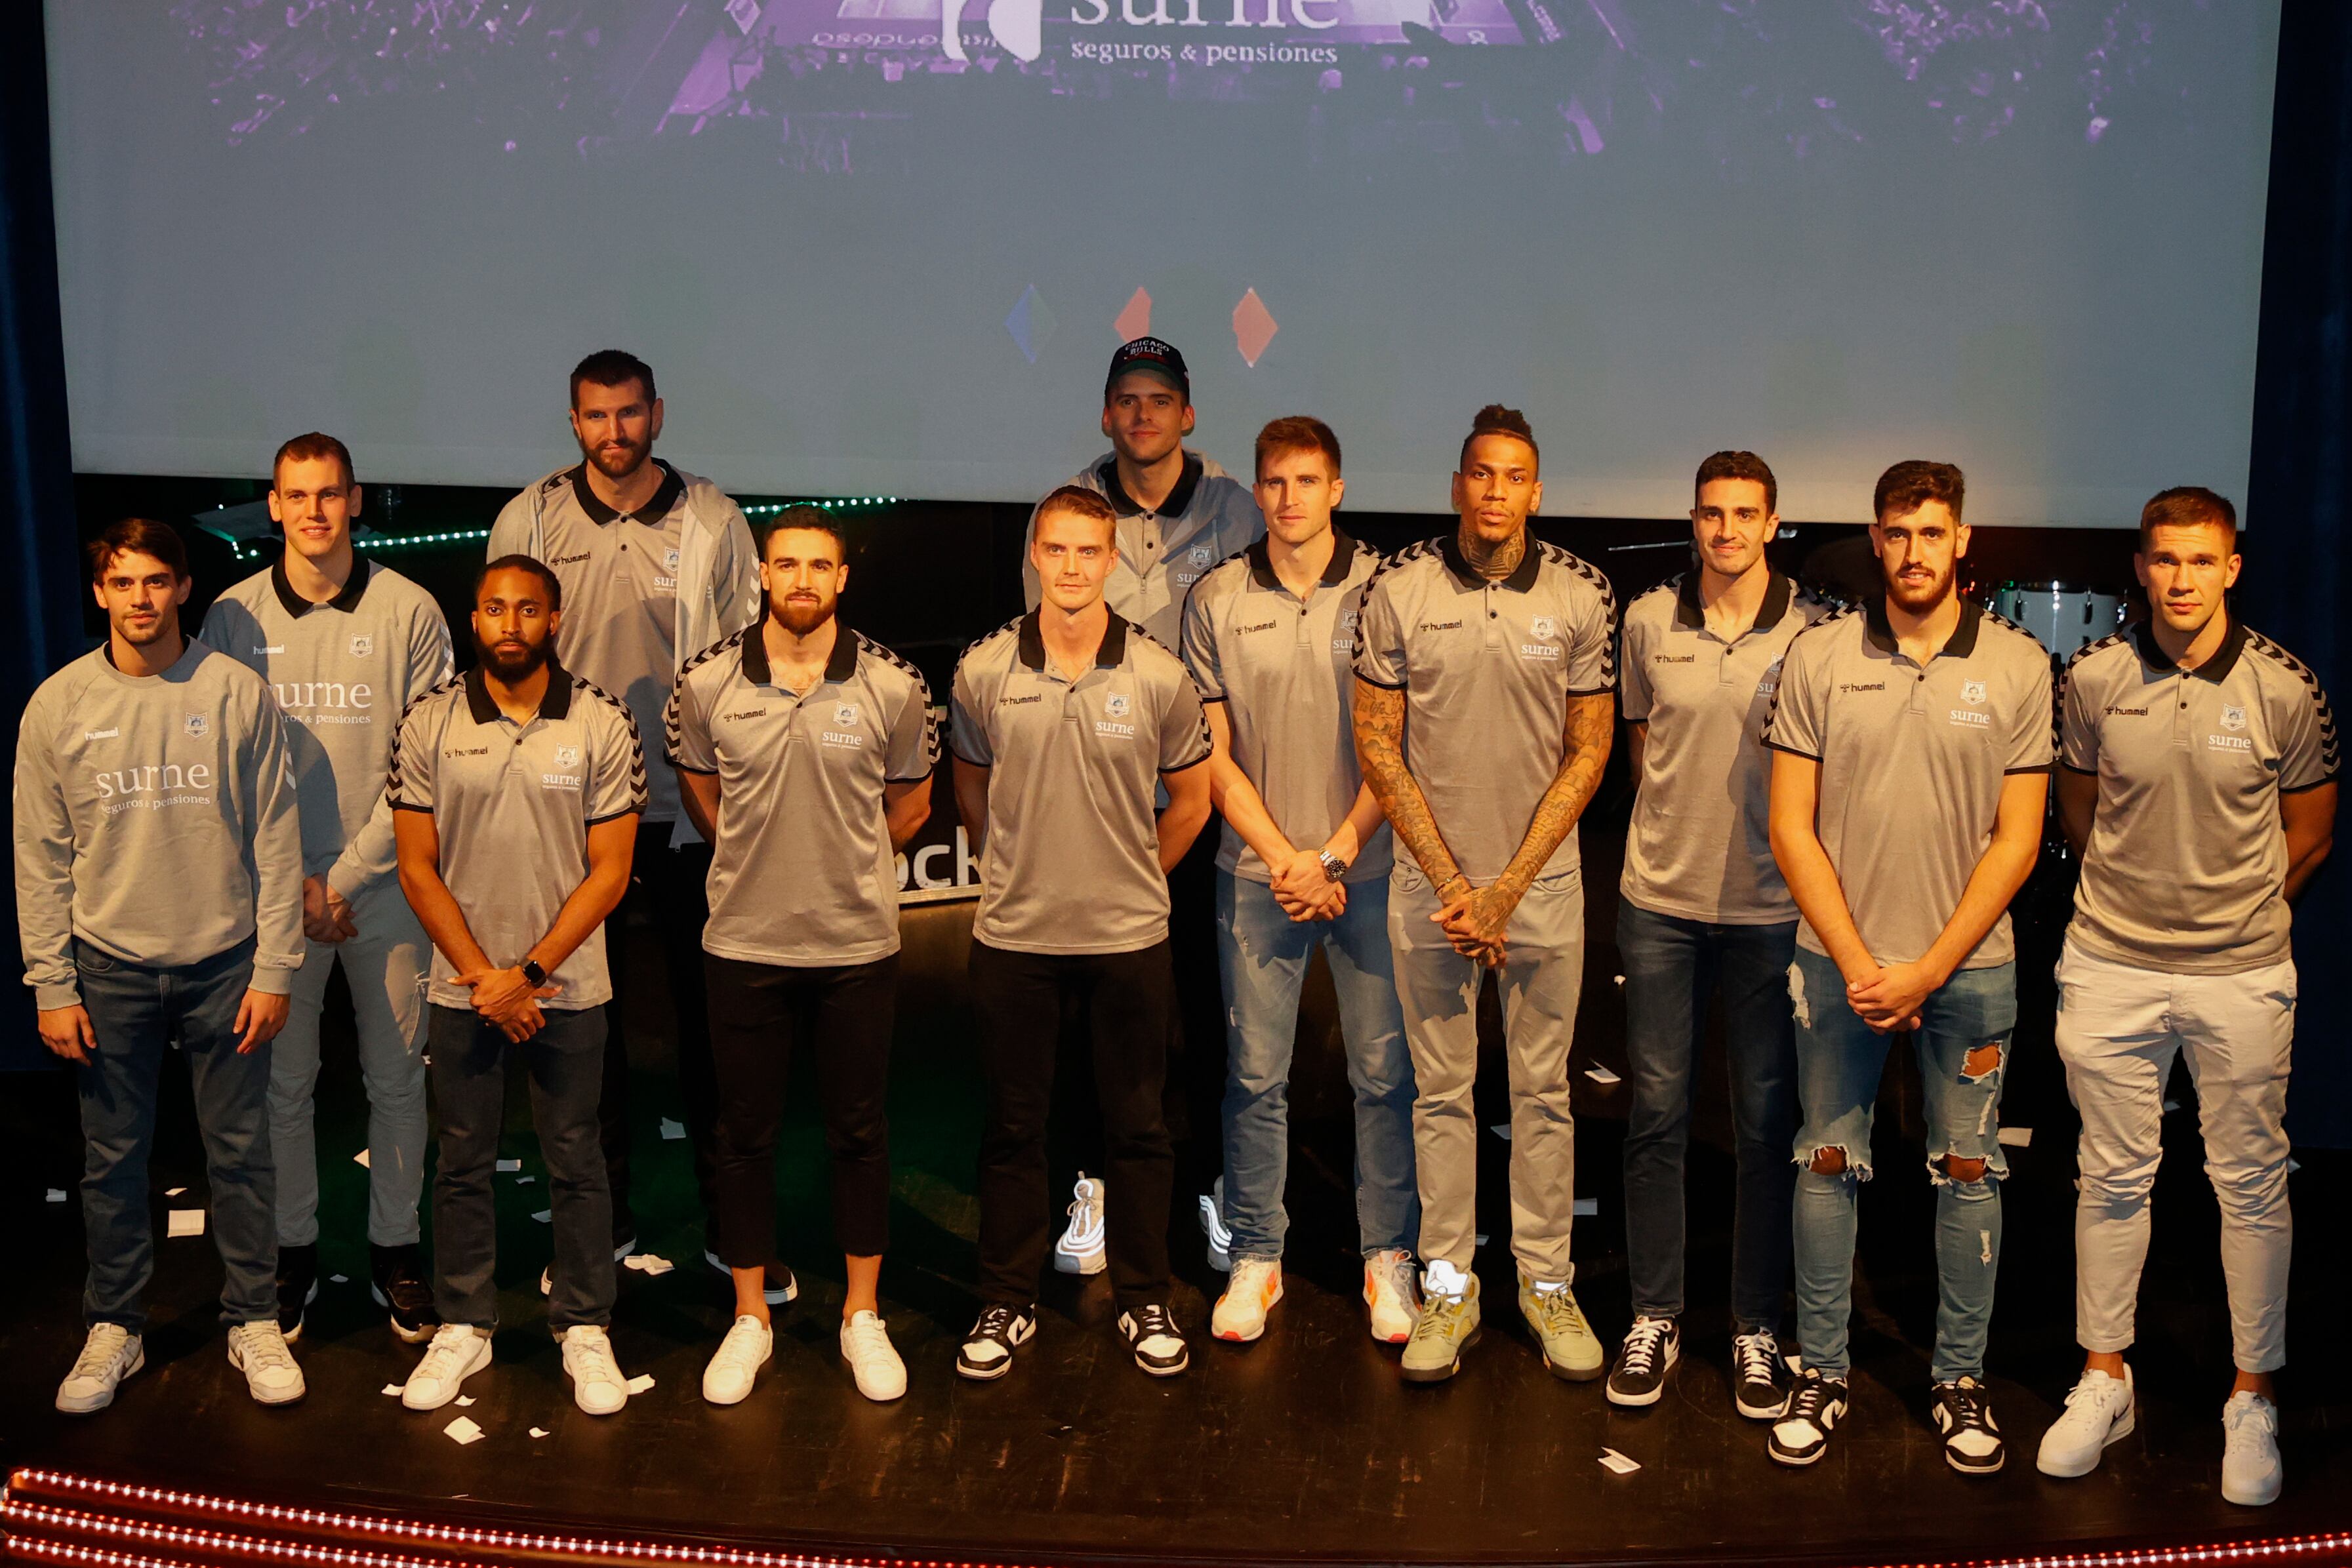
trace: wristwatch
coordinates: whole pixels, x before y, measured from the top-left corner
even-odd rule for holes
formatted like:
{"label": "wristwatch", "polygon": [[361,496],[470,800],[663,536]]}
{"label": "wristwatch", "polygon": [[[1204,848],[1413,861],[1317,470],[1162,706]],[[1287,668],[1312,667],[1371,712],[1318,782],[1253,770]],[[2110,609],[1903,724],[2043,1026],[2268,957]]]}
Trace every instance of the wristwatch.
{"label": "wristwatch", "polygon": [[1328,850],[1325,849],[1318,852],[1318,859],[1328,880],[1334,883],[1340,882],[1349,869],[1349,863]]}
{"label": "wristwatch", "polygon": [[537,960],[527,956],[519,967],[520,972],[530,986],[534,988],[544,988],[548,978],[548,972]]}

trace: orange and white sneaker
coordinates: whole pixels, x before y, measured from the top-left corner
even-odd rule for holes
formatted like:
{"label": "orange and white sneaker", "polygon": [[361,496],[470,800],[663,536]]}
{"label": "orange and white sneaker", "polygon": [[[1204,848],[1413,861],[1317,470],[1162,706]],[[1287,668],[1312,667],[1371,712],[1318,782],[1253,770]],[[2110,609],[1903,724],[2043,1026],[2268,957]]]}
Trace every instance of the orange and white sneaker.
{"label": "orange and white sneaker", "polygon": [[1412,1253],[1400,1248],[1380,1251],[1365,1260],[1363,1297],[1369,1310],[1370,1336],[1380,1343],[1402,1345],[1409,1339],[1421,1310],[1417,1271]]}
{"label": "orange and white sneaker", "polygon": [[1245,1343],[1258,1340],[1265,1331],[1268,1310],[1282,1299],[1283,1291],[1280,1263],[1277,1259],[1235,1258],[1228,1286],[1213,1309],[1211,1326],[1213,1336],[1230,1342]]}

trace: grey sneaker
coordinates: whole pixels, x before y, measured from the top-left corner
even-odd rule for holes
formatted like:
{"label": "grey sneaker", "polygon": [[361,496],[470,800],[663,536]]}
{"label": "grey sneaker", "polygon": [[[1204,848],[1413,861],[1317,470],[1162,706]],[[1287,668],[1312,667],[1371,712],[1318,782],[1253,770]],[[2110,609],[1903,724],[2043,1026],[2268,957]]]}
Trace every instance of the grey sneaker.
{"label": "grey sneaker", "polygon": [[1604,1348],[1594,1333],[1568,1286],[1540,1291],[1522,1269],[1518,1274],[1518,1305],[1543,1352],[1548,1370],[1556,1377],[1571,1382],[1593,1381],[1602,1376],[1606,1362]]}
{"label": "grey sneaker", "polygon": [[304,1377],[289,1349],[276,1317],[272,1317],[233,1325],[228,1332],[228,1356],[231,1365],[244,1374],[251,1395],[258,1403],[274,1406],[299,1402],[307,1392]]}
{"label": "grey sneaker", "polygon": [[1429,1290],[1424,1282],[1423,1302],[1402,1354],[1402,1375],[1407,1383],[1437,1383],[1451,1378],[1459,1369],[1462,1353],[1477,1343],[1480,1333],[1480,1291],[1477,1277],[1471,1275],[1462,1294],[1447,1294]]}
{"label": "grey sneaker", "polygon": [[82,1351],[57,1393],[55,1408],[68,1414],[88,1414],[110,1405],[121,1382],[143,1367],[143,1339],[122,1325],[102,1322],[90,1326]]}

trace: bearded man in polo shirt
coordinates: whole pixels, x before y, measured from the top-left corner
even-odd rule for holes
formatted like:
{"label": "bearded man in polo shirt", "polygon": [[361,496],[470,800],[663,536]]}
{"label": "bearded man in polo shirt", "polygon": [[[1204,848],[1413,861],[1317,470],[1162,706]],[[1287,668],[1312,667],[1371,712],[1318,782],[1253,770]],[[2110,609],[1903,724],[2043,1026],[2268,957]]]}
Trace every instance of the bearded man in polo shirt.
{"label": "bearded man in polo shirt", "polygon": [[2292,1234],[2284,1121],[2297,995],[2289,906],[2329,852],[2337,795],[2337,742],[2326,695],[2307,666],[2229,613],[2225,594],[2241,571],[2234,507],[2209,488],[2163,491],[2143,508],[2135,569],[2148,595],[2149,619],[2076,653],[2061,685],[2059,812],[2083,868],[2061,965],[2056,1042],[2082,1121],[2076,1225],[2078,1339],[2088,1354],[2084,1372],[2038,1450],[2043,1474],[2079,1477],[2135,1425],[2134,1374],[2121,1354],[2134,1342],[2134,1307],[2147,1248],[2166,1081],[2175,1056],[2185,1056],[2195,1082],[2207,1173],[2218,1199],[2237,1376],[2223,1412],[2222,1497],[2243,1506],[2274,1501],[2283,1480],[2273,1375],[2282,1365]]}
{"label": "bearded man in polo shirt", "polygon": [[1911,1031],[1923,1082],[1940,1291],[1932,1364],[1932,1412],[1950,1466],[1969,1475],[1998,1471],[2005,1452],[1982,1378],[2000,1251],[2004,1160],[1995,1119],[2016,1012],[2014,950],[2006,908],[2040,853],[2051,760],[2049,656],[2033,638],[1959,596],[1956,566],[1968,549],[1963,476],[1952,465],[1908,460],[1888,468],[1874,487],[1872,537],[1885,597],[1823,621],[1797,637],[1786,656],[1764,742],[1774,750],[1769,825],[1771,850],[1802,917],[1790,977],[1802,1115],[1793,1238],[1799,1340],[1805,1368],[1768,1445],[1775,1460],[1796,1467],[1818,1462],[1846,1410],[1857,1183],[1872,1174],[1871,1125],[1890,1034]]}
{"label": "bearded man in polo shirt", "polygon": [[[1167,1228],[1173,1165],[1160,1103],[1174,981],[1168,950],[1168,872],[1192,844],[1209,813],[1211,742],[1199,695],[1178,657],[1108,608],[1102,587],[1117,558],[1117,517],[1101,497],[1072,486],[1047,497],[1035,517],[1030,553],[1046,595],[1041,607],[967,649],[957,668],[950,720],[958,810],[982,860],[982,892],[974,923],[970,974],[988,1101],[980,1159],[982,1312],[958,1355],[958,1373],[978,1380],[1000,1377],[1036,1327],[1035,1296],[1050,1236],[1045,1141],[1060,1024],[1066,1006],[1084,1015],[1108,1151],[1108,1259],[1121,1333],[1143,1372],[1162,1377],[1184,1371],[1190,1352],[1169,1304]],[[1170,804],[1154,817],[1155,798],[1163,781]]]}

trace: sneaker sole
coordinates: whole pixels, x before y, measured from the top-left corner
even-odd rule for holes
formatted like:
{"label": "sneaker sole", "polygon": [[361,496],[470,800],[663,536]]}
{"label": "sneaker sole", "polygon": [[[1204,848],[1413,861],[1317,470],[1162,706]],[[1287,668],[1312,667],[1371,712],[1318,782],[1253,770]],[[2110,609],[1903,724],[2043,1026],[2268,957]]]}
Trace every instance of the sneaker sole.
{"label": "sneaker sole", "polygon": [[90,1402],[68,1402],[61,1393],[55,1402],[55,1407],[61,1413],[77,1415],[90,1414],[110,1406],[122,1383],[144,1367],[143,1343],[134,1354],[130,1364],[103,1396]]}
{"label": "sneaker sole", "polygon": [[2113,1426],[2099,1446],[2077,1465],[2071,1468],[2053,1466],[2037,1452],[2036,1466],[2038,1472],[2057,1479],[2077,1479],[2094,1471],[2103,1459],[2105,1449],[2130,1435],[2136,1428],[2136,1406],[2127,1409],[2121,1420]]}
{"label": "sneaker sole", "polygon": [[1578,1384],[1589,1383],[1602,1378],[1606,1372],[1605,1361],[1588,1369],[1567,1367],[1554,1361],[1545,1353],[1544,1357],[1546,1367],[1552,1376],[1561,1381]]}
{"label": "sneaker sole", "polygon": [[2263,1492],[2256,1494],[2234,1494],[2227,1485],[2222,1486],[2221,1494],[2225,1501],[2236,1506],[2253,1508],[2268,1506],[2275,1502],[2283,1488],[2283,1479]]}
{"label": "sneaker sole", "polygon": [[1423,1368],[1401,1367],[1401,1373],[1404,1382],[1419,1385],[1432,1385],[1448,1381],[1457,1374],[1461,1367],[1462,1354],[1478,1344],[1483,1333],[1483,1325],[1473,1329],[1458,1347],[1453,1359],[1442,1368]]}
{"label": "sneaker sole", "polygon": [[403,1327],[396,1316],[391,1315],[392,1303],[380,1287],[372,1282],[370,1288],[371,1296],[375,1304],[386,1311],[390,1326],[396,1338],[405,1343],[418,1343],[429,1341],[440,1325],[437,1322],[414,1330]]}
{"label": "sneaker sole", "polygon": [[1969,1460],[1967,1457],[1957,1454],[1948,1447],[1945,1451],[1948,1465],[1957,1472],[1971,1476],[1990,1476],[2001,1470],[2005,1464],[2005,1449],[1992,1458],[1990,1464]]}
{"label": "sneaker sole", "polygon": [[1804,1468],[1818,1462],[1827,1452],[1828,1444],[1824,1442],[1809,1452],[1801,1455],[1792,1454],[1768,1443],[1768,1453],[1774,1461],[1790,1468]]}
{"label": "sneaker sole", "polygon": [[1181,1358],[1171,1364],[1160,1365],[1146,1362],[1139,1354],[1134,1355],[1135,1364],[1148,1375],[1155,1377],[1171,1377],[1181,1374],[1189,1369],[1189,1349]]}
{"label": "sneaker sole", "polygon": [[1669,1350],[1656,1382],[1646,1394],[1622,1394],[1612,1382],[1604,1393],[1609,1403],[1622,1407],[1637,1408],[1652,1406],[1662,1400],[1666,1382],[1678,1361],[1678,1347]]}
{"label": "sneaker sole", "polygon": [[1791,1396],[1783,1392],[1776,1403],[1769,1406],[1752,1406],[1740,1400],[1735,1394],[1735,1406],[1740,1416],[1752,1420],[1778,1420],[1786,1415]]}

